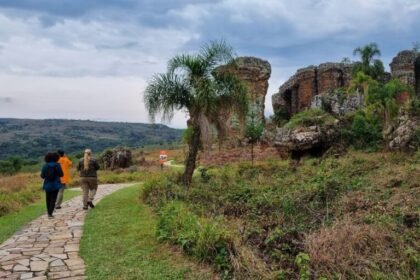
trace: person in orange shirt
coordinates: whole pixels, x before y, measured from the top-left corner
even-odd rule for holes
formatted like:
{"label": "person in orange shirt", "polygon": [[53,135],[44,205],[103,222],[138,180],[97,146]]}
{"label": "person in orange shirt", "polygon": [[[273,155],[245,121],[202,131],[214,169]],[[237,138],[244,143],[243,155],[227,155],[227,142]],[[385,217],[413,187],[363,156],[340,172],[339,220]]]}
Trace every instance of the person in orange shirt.
{"label": "person in orange shirt", "polygon": [[72,161],[65,155],[64,151],[60,150],[58,150],[58,154],[60,155],[58,162],[61,166],[64,176],[60,178],[63,188],[60,189],[58,194],[55,206],[55,209],[61,209],[61,204],[63,200],[63,195],[65,186],[70,182],[70,168],[72,164]]}

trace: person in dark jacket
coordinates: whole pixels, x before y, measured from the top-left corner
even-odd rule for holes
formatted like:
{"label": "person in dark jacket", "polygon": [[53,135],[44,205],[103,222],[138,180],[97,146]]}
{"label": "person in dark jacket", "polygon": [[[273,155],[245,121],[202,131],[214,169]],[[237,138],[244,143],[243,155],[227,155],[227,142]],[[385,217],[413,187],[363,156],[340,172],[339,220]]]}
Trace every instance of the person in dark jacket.
{"label": "person in dark jacket", "polygon": [[46,203],[48,215],[48,218],[53,218],[53,213],[57,197],[59,190],[63,187],[60,181],[60,177],[64,175],[60,165],[57,161],[59,160],[59,154],[50,152],[45,155],[45,163],[42,168],[40,176],[44,179],[43,188],[46,194]]}
{"label": "person in dark jacket", "polygon": [[93,201],[98,187],[97,176],[97,171],[100,167],[98,163],[92,156],[92,152],[90,149],[86,149],[84,154],[84,158],[81,159],[78,164],[77,169],[79,171],[81,179],[83,194],[83,210],[87,210],[89,205],[93,209],[94,207]]}

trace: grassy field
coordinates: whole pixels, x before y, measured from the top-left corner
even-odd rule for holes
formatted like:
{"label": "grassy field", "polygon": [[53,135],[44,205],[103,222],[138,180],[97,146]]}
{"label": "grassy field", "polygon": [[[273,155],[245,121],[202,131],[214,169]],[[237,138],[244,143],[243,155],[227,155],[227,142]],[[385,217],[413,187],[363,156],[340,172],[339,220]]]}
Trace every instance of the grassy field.
{"label": "grassy field", "polygon": [[140,184],[117,192],[103,199],[97,206],[94,211],[90,211],[85,222],[83,237],[81,241],[81,254],[87,265],[87,273],[88,279],[145,279],[149,280],[174,279],[212,279],[212,271],[191,261],[165,244],[158,243],[155,236],[156,228],[156,219],[149,207],[138,201]]}
{"label": "grassy field", "polygon": [[333,156],[322,159],[304,158],[298,168],[285,160],[270,160],[258,162],[253,166],[248,162],[230,164],[220,167],[209,167],[206,176],[196,176],[191,187],[187,190],[181,185],[177,174],[151,177],[144,185],[143,199],[159,213],[158,238],[180,246],[186,254],[211,264],[225,276],[240,279],[313,279],[379,279],[416,279],[420,272],[420,153],[413,155],[394,153],[368,153],[352,151],[339,158]]}
{"label": "grassy field", "polygon": [[[45,201],[42,199],[36,202],[31,204],[24,207],[18,212],[10,214],[5,215],[0,218],[0,243],[1,243],[10,237],[24,225],[29,222],[41,215],[46,213],[46,208]],[[81,194],[81,191],[64,191],[64,201],[68,200]]]}

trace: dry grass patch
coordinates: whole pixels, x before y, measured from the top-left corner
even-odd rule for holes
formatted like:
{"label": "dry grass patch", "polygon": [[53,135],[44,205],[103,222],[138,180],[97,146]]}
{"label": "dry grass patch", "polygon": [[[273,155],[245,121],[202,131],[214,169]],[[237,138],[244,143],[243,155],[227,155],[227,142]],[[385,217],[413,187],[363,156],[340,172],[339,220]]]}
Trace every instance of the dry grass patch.
{"label": "dry grass patch", "polygon": [[[398,275],[397,271],[403,261],[400,253],[401,245],[391,232],[382,227],[374,225],[361,225],[353,223],[350,219],[346,218],[336,223],[330,228],[323,228],[308,235],[305,242],[305,248],[310,256],[312,268],[317,272],[317,276],[340,277],[339,279],[373,279],[380,273],[392,273],[394,277]],[[401,275],[400,279],[406,279],[404,275]]]}

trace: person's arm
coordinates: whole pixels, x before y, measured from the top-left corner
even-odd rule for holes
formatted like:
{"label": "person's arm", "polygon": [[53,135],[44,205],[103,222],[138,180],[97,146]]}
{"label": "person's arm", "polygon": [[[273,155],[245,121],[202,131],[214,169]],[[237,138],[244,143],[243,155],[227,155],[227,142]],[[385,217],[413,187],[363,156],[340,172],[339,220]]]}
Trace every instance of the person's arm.
{"label": "person's arm", "polygon": [[95,170],[99,170],[100,168],[100,166],[96,160],[94,160],[94,164]]}
{"label": "person's arm", "polygon": [[43,179],[45,179],[45,165],[44,165],[41,170],[40,178],[41,177]]}

